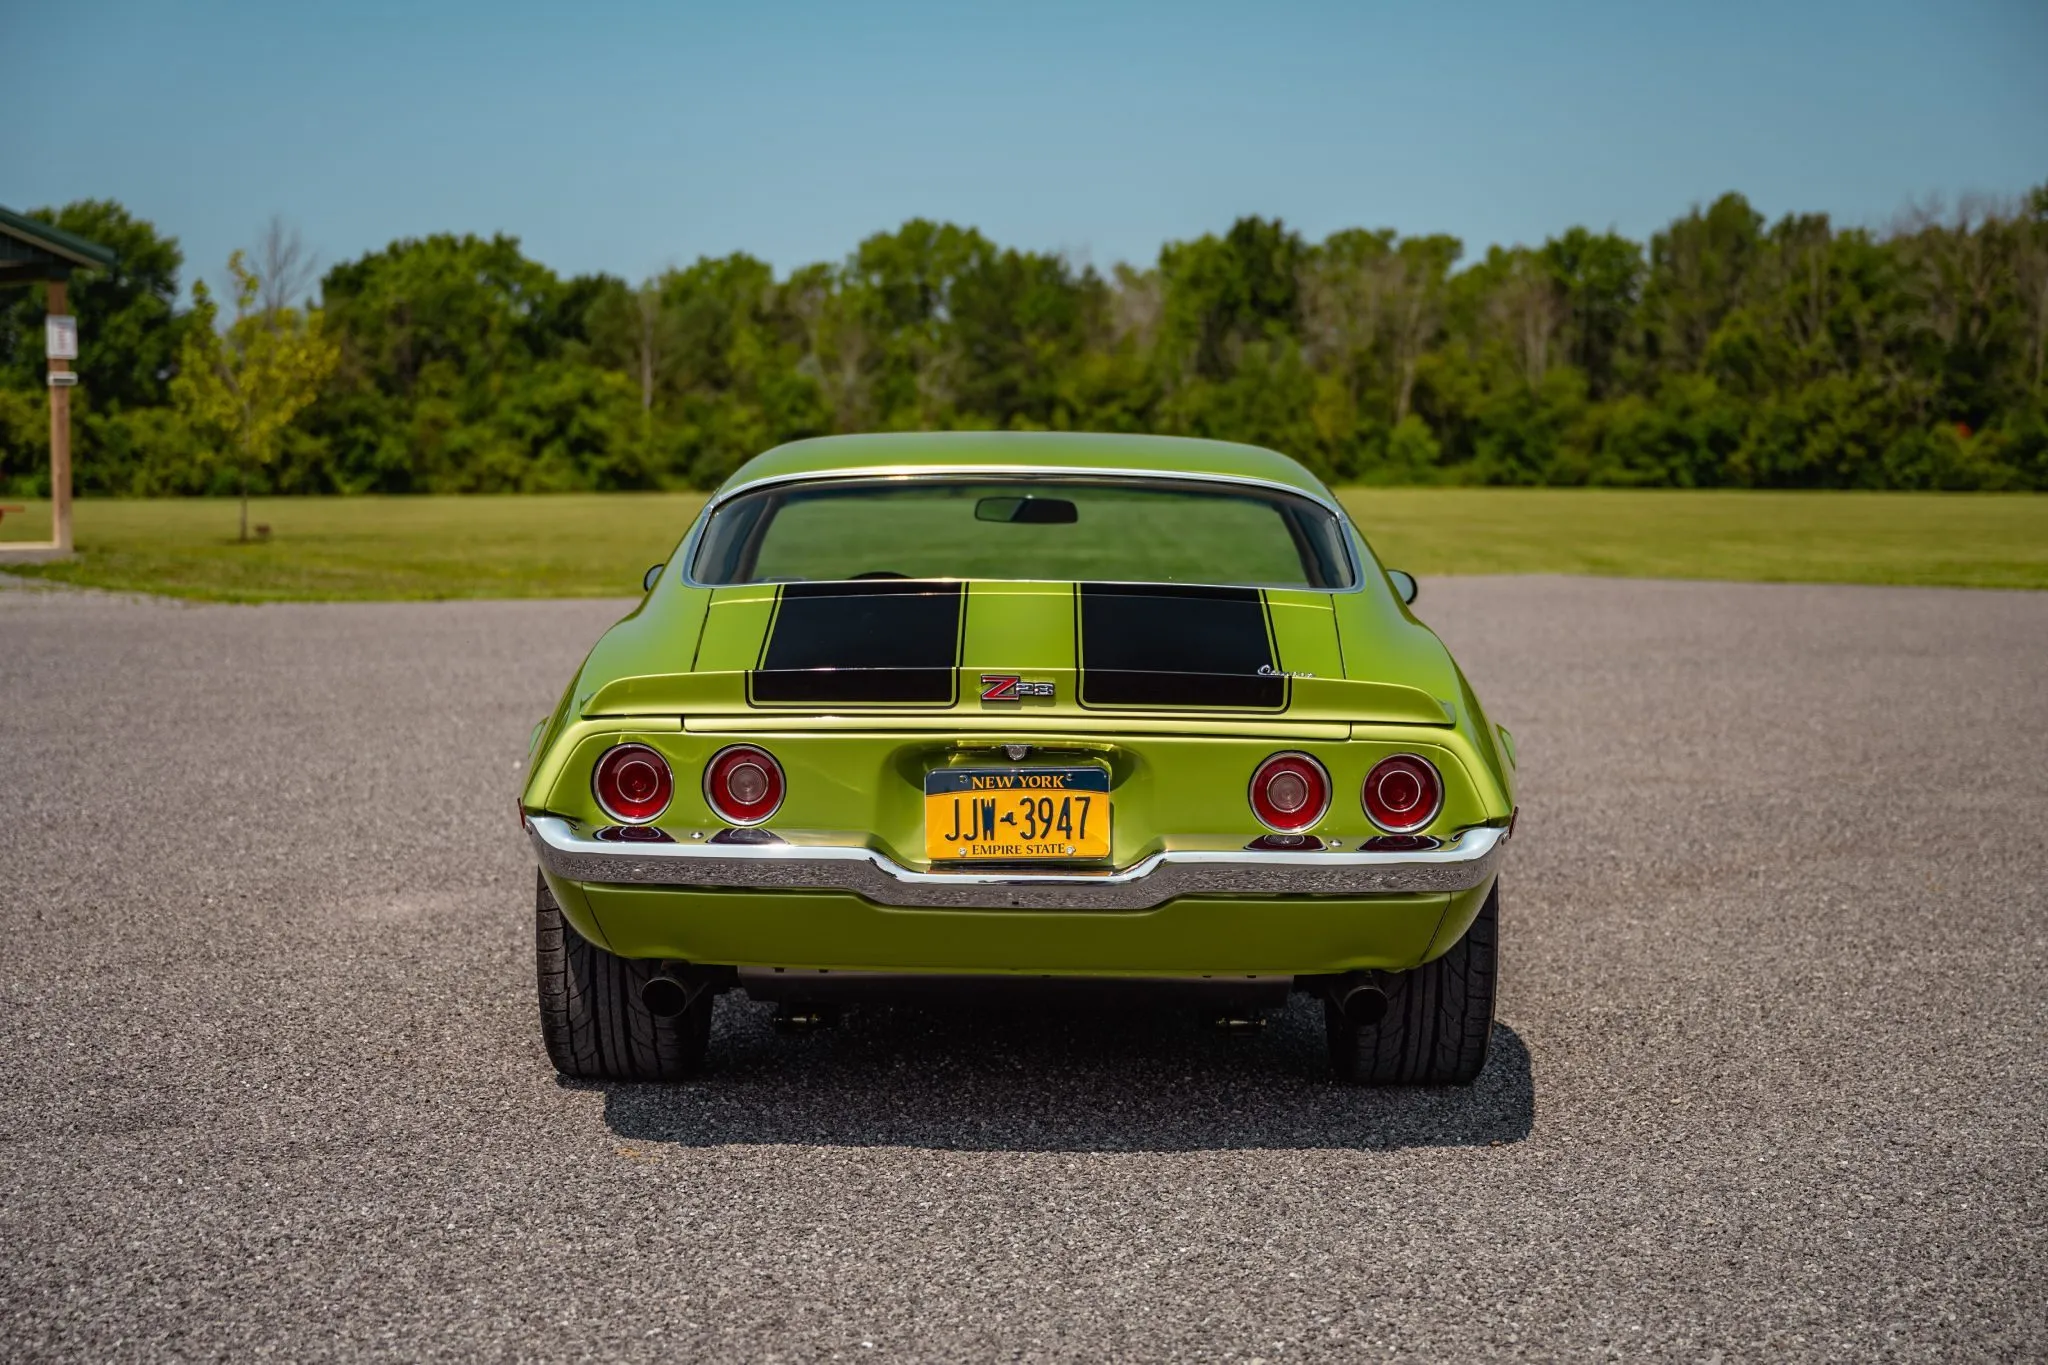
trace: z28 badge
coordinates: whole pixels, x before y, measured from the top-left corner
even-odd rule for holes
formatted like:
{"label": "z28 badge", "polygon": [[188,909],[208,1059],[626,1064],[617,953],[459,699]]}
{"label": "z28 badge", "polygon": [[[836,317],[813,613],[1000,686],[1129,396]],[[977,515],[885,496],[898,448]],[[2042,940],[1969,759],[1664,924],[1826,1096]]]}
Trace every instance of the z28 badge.
{"label": "z28 badge", "polygon": [[1028,698],[1049,699],[1055,695],[1055,684],[1050,681],[1026,681],[1015,675],[1000,675],[986,674],[981,676],[981,699],[984,703],[1021,701]]}

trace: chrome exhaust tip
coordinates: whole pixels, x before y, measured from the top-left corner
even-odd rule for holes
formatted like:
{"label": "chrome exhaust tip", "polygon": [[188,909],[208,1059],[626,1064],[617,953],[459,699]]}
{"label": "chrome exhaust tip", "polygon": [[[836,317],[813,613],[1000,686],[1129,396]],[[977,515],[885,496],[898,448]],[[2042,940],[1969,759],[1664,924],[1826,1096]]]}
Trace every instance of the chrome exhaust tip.
{"label": "chrome exhaust tip", "polygon": [[649,979],[641,988],[641,1000],[647,1011],[657,1019],[670,1019],[682,1015],[689,1007],[696,992],[671,976],[656,976]]}
{"label": "chrome exhaust tip", "polygon": [[1390,1009],[1390,998],[1379,986],[1368,983],[1359,983],[1344,990],[1337,996],[1336,1003],[1347,1021],[1358,1026],[1376,1026],[1385,1019]]}

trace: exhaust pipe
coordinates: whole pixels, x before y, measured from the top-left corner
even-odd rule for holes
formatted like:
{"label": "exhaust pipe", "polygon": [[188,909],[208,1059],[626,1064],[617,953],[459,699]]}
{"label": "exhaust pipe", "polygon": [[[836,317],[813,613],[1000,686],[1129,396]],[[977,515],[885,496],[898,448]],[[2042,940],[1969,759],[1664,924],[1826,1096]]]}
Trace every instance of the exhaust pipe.
{"label": "exhaust pipe", "polygon": [[1383,1021],[1390,1010],[1390,999],[1381,988],[1369,982],[1355,982],[1340,986],[1333,994],[1335,1001],[1349,1023],[1360,1026],[1373,1026]]}
{"label": "exhaust pipe", "polygon": [[642,987],[641,1000],[647,1011],[657,1019],[672,1019],[685,1013],[698,993],[703,989],[702,984],[689,985],[671,976],[661,975],[650,978]]}

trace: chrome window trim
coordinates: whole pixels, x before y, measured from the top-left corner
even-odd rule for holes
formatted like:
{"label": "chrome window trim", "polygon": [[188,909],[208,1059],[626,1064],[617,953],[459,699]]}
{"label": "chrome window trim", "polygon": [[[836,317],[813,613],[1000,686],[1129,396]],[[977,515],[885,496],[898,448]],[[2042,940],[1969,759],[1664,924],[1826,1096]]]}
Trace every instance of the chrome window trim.
{"label": "chrome window trim", "polygon": [[608,844],[578,832],[568,819],[530,814],[525,822],[543,869],[559,879],[578,883],[755,891],[837,891],[896,908],[1079,911],[1144,911],[1183,896],[1220,896],[1259,900],[1288,894],[1348,898],[1464,892],[1490,882],[1506,857],[1507,830],[1488,826],[1464,830],[1435,849],[1405,852],[1216,850],[1170,850],[1154,854],[1126,869],[1106,872],[914,871],[870,847],[851,845],[670,843],[666,844]]}
{"label": "chrome window trim", "polygon": [[[1123,479],[1204,483],[1241,487],[1302,498],[1336,518],[1350,557],[1351,586],[1340,588],[1279,588],[1274,590],[1320,592],[1341,595],[1363,592],[1366,580],[1365,564],[1374,562],[1361,553],[1361,543],[1344,510],[1336,500],[1287,483],[1250,476],[1121,468],[1085,469],[1052,469],[1036,465],[951,465],[878,466],[853,469],[767,476],[715,493],[700,512],[676,556],[685,586],[710,589],[774,585],[767,583],[707,583],[694,578],[694,562],[698,546],[712,516],[727,503],[745,494],[792,483],[826,483],[864,479],[893,479],[907,481],[924,477],[947,478],[983,475],[1000,478],[1033,477],[1054,480]],[[1238,584],[1189,584],[1193,586],[1259,586]],[[1039,580],[969,580],[937,581],[1035,581]]]}

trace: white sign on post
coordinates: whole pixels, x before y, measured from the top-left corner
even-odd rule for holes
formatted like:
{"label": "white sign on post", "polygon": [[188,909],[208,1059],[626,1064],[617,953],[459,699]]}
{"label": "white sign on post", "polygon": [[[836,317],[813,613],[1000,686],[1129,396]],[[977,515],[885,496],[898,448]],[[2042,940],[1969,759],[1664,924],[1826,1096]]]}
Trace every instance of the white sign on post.
{"label": "white sign on post", "polygon": [[78,359],[78,341],[77,318],[69,315],[49,315],[46,320],[46,355],[48,359],[72,361]]}

